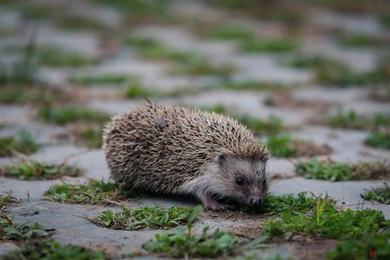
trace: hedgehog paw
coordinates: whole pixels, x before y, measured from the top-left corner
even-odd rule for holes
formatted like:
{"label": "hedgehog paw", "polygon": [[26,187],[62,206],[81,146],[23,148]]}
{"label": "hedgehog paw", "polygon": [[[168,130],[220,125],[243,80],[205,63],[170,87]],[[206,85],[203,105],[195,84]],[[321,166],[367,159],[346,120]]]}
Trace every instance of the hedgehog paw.
{"label": "hedgehog paw", "polygon": [[226,209],[226,206],[222,204],[213,198],[209,195],[203,195],[205,196],[201,197],[201,201],[205,208],[205,209],[214,211],[218,211]]}

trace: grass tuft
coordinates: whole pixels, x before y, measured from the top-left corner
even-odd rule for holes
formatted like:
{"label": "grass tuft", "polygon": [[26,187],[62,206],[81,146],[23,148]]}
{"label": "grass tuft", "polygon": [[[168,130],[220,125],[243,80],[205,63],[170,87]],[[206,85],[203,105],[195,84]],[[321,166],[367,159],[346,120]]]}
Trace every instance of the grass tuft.
{"label": "grass tuft", "polygon": [[382,234],[378,234],[370,235],[360,240],[352,240],[340,241],[337,245],[335,249],[328,253],[327,252],[326,259],[329,260],[355,259],[390,259],[390,248],[389,244],[390,238],[390,233],[384,233]]}
{"label": "grass tuft", "polygon": [[29,240],[35,238],[47,237],[49,235],[39,224],[35,223],[29,223],[15,224],[12,219],[8,216],[0,213],[0,241],[9,240],[14,240],[18,241]]}
{"label": "grass tuft", "polygon": [[110,203],[114,201],[125,199],[128,194],[121,192],[115,183],[108,181],[102,181],[92,180],[86,184],[58,184],[51,187],[44,194],[47,199],[63,203],[90,204],[105,204]]}
{"label": "grass tuft", "polygon": [[328,118],[328,124],[333,127],[343,128],[348,129],[378,129],[382,127],[390,127],[390,115],[386,114],[376,114],[370,117],[357,114],[355,111],[352,110],[347,112],[343,111],[340,111],[335,115]]}
{"label": "grass tuft", "polygon": [[374,36],[361,34],[349,34],[351,35],[346,35],[339,40],[340,44],[346,47],[370,47],[381,46],[385,44],[385,41],[379,38],[375,38]]}
{"label": "grass tuft", "polygon": [[224,40],[247,40],[252,39],[254,38],[254,34],[247,29],[243,27],[235,25],[224,25],[213,29],[208,33],[208,37],[210,38]]}
{"label": "grass tuft", "polygon": [[[301,235],[317,238],[357,239],[361,239],[368,234],[374,234],[381,231],[383,228],[388,227],[389,223],[385,219],[382,212],[368,209],[355,211],[351,209],[337,209],[333,200],[328,197],[319,197],[306,199],[304,195],[299,195],[298,206],[305,205],[297,210],[289,210],[289,206],[277,211],[278,217],[265,221],[262,226],[262,235],[269,238],[281,238],[289,240],[295,236]],[[295,201],[294,197],[289,197],[290,200]],[[278,202],[283,206],[287,204]]]}
{"label": "grass tuft", "polygon": [[111,74],[101,74],[97,75],[83,75],[74,77],[69,80],[73,83],[74,83],[82,85],[111,85],[122,84],[127,82],[131,82],[138,81],[138,78],[134,76],[129,75]]}
{"label": "grass tuft", "polygon": [[15,152],[26,154],[30,154],[35,152],[38,150],[39,146],[34,140],[30,132],[21,129],[15,137],[0,137],[0,156],[7,156],[11,155]]}
{"label": "grass tuft", "polygon": [[106,259],[105,254],[99,251],[93,251],[89,249],[75,245],[68,245],[62,246],[57,242],[48,238],[43,240],[34,240],[24,244],[18,250],[12,251],[3,257],[4,260],[21,259],[39,260],[42,259],[66,259],[95,260],[101,260]]}
{"label": "grass tuft", "polygon": [[93,222],[108,228],[129,230],[152,229],[166,229],[178,226],[178,225],[187,224],[194,211],[194,208],[184,207],[174,207],[164,208],[157,206],[153,207],[145,207],[134,209],[126,208],[122,208],[122,211],[116,212],[112,210],[104,210]]}
{"label": "grass tuft", "polygon": [[379,148],[383,149],[390,150],[390,133],[383,132],[374,132],[370,134],[365,141],[366,144],[370,146],[375,148]]}
{"label": "grass tuft", "polygon": [[93,63],[92,59],[76,52],[71,51],[55,47],[40,47],[36,52],[37,58],[39,64],[51,67],[79,67],[89,65]]}
{"label": "grass tuft", "polygon": [[384,183],[383,187],[374,188],[374,189],[367,191],[362,194],[361,195],[362,198],[369,201],[375,201],[380,203],[389,204],[390,204],[390,186],[386,183]]}
{"label": "grass tuft", "polygon": [[314,159],[307,162],[301,162],[295,165],[295,170],[298,174],[310,179],[317,179],[333,181],[363,180],[372,179],[378,179],[385,178],[390,176],[390,170],[386,164],[377,162],[363,163],[351,164],[332,162],[327,162]]}
{"label": "grass tuft", "polygon": [[201,235],[196,235],[192,234],[190,229],[182,227],[163,234],[158,234],[151,240],[146,243],[144,247],[148,252],[160,254],[173,257],[207,257],[207,258],[231,255],[236,245],[236,238],[232,235],[223,231],[217,230],[209,234],[206,227]]}
{"label": "grass tuft", "polygon": [[76,167],[63,164],[56,165],[52,164],[41,163],[34,161],[26,161],[18,164],[7,166],[0,169],[0,175],[12,178],[17,178],[23,180],[44,180],[57,179],[66,176],[74,177],[78,177],[82,175],[83,171]]}
{"label": "grass tuft", "polygon": [[17,199],[8,194],[0,194],[0,210],[2,210],[10,204],[13,203],[17,202]]}
{"label": "grass tuft", "polygon": [[94,111],[87,108],[72,106],[54,107],[50,107],[46,106],[41,108],[38,112],[38,116],[43,120],[49,123],[53,123],[61,125],[65,125],[69,123],[78,122],[94,122],[98,123],[103,124],[109,120],[109,115],[103,112],[98,111]]}

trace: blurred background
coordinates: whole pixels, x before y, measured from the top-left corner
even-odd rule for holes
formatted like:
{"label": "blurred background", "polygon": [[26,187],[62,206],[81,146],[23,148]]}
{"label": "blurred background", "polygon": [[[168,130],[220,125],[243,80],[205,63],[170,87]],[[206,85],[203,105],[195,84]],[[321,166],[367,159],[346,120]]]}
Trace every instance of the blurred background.
{"label": "blurred background", "polygon": [[[390,23],[389,1],[374,0],[352,1],[320,0],[282,1],[254,0],[174,1],[131,0],[51,1],[13,1],[1,0],[0,6],[0,113],[1,135],[23,139],[48,145],[68,144],[95,149],[100,149],[102,128],[111,115],[125,111],[148,99],[159,102],[189,106],[230,115],[249,127],[260,138],[273,137],[277,147],[282,143],[282,151],[274,151],[274,155],[286,156],[293,140],[290,133],[323,143],[330,127],[360,130],[366,145],[382,149],[389,149],[390,71],[389,59]],[[330,147],[310,147],[304,146],[298,154],[307,156],[330,153]],[[359,160],[355,153],[341,148],[337,159]],[[6,154],[9,143],[5,142],[2,153]],[[355,138],[346,132],[346,138]]]}
{"label": "blurred background", "polygon": [[[178,205],[189,204],[159,197],[125,198],[108,179],[110,175],[102,148],[102,130],[112,115],[134,108],[146,99],[156,102],[192,107],[233,117],[253,131],[258,140],[267,144],[273,155],[267,165],[271,193],[277,195],[307,191],[311,194],[327,194],[341,205],[359,209],[365,207],[381,210],[386,218],[390,217],[390,186],[381,186],[390,179],[389,165],[382,163],[390,158],[390,1],[386,0],[170,0],[48,0],[44,1],[0,0],[0,213],[10,204],[10,217],[0,215],[1,229],[14,218],[17,223],[36,222],[55,231],[52,238],[64,245],[73,244],[106,251],[116,257],[141,251],[145,242],[152,238],[156,230],[129,231],[106,229],[90,221],[111,206]],[[259,217],[237,212],[225,214],[204,213],[197,225],[208,225],[235,232],[240,237],[257,238],[260,232]],[[298,243],[281,244],[276,256],[282,255],[287,259],[318,259],[335,246],[336,235],[325,241],[311,239],[304,244]],[[353,225],[351,234],[364,233],[369,226],[377,226],[371,217],[363,217],[362,227]],[[353,222],[346,217],[334,228],[338,233]],[[7,248],[2,241],[0,245],[0,258]],[[40,255],[46,250],[29,250]],[[0,240],[4,241],[4,232],[0,229]],[[383,249],[388,255],[384,236]],[[16,247],[8,242],[8,250]]]}

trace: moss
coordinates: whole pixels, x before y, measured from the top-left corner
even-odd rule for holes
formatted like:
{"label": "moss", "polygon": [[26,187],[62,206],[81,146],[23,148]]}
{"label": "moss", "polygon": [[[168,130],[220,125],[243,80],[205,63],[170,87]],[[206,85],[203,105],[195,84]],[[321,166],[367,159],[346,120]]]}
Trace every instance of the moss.
{"label": "moss", "polygon": [[47,106],[49,107],[43,107],[39,109],[38,113],[38,117],[44,121],[61,125],[65,125],[69,123],[76,122],[93,122],[103,124],[109,120],[109,115],[103,112],[95,111],[91,110],[87,108],[73,106],[53,107]]}
{"label": "moss", "polygon": [[102,181],[92,180],[86,184],[58,184],[51,187],[44,194],[47,199],[63,203],[91,204],[105,204],[110,203],[114,201],[125,199],[127,195],[120,191],[116,184],[110,181]]}
{"label": "moss", "polygon": [[98,251],[94,251],[80,246],[72,245],[68,245],[62,246],[57,242],[48,238],[43,240],[34,240],[27,243],[21,245],[20,249],[11,252],[1,258],[5,260],[24,259],[36,260],[45,259],[64,259],[97,260],[101,260],[106,259],[105,253]]}
{"label": "moss", "polygon": [[79,53],[63,49],[56,47],[40,47],[37,51],[36,56],[37,54],[37,59],[39,64],[51,67],[79,67],[88,65],[92,65],[93,61],[90,57],[85,56]]}
{"label": "moss", "polygon": [[12,178],[17,178],[23,180],[42,180],[55,179],[60,178],[66,176],[75,177],[79,177],[83,172],[82,170],[76,167],[63,164],[56,165],[52,164],[41,163],[34,161],[26,161],[17,164],[4,167],[0,168],[1,175]]}
{"label": "moss", "polygon": [[248,40],[242,41],[240,45],[242,51],[251,53],[262,52],[269,52],[273,53],[284,52],[288,52],[293,50],[296,49],[297,45],[296,43],[291,41],[292,40],[280,39],[250,39]]}
{"label": "moss", "polygon": [[179,225],[187,224],[194,211],[194,208],[182,207],[174,207],[164,208],[157,206],[153,207],[145,207],[133,209],[127,208],[122,208],[122,211],[116,212],[112,210],[104,210],[93,222],[102,226],[114,229],[136,230],[145,229],[166,229],[178,226]]}
{"label": "moss", "polygon": [[374,188],[370,190],[366,191],[362,194],[361,195],[362,198],[369,201],[373,201],[390,205],[390,187],[388,184],[384,183],[384,184],[382,187]]}
{"label": "moss", "polygon": [[295,169],[298,174],[303,176],[306,178],[320,179],[332,181],[364,180],[371,179],[379,179],[389,177],[390,171],[385,163],[374,162],[370,163],[364,163],[351,164],[321,161],[314,159],[307,162],[303,162],[296,164]]}
{"label": "moss", "polygon": [[11,137],[0,137],[0,156],[4,156],[11,155],[15,152],[26,154],[30,154],[35,152],[38,150],[39,146],[34,140],[32,136],[29,132],[25,130],[22,130],[18,132],[18,133],[15,137],[9,136]]}
{"label": "moss", "polygon": [[377,148],[383,149],[390,150],[390,134],[385,132],[381,133],[382,132],[374,132],[370,134],[365,141],[366,144],[372,147]]}

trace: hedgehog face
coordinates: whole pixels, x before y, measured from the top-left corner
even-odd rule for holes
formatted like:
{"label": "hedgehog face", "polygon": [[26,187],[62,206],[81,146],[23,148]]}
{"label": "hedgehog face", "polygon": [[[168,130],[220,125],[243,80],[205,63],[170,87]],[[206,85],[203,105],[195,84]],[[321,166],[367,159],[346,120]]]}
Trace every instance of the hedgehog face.
{"label": "hedgehog face", "polygon": [[223,177],[221,178],[223,185],[218,186],[220,187],[217,192],[220,196],[235,200],[235,201],[252,206],[262,206],[268,187],[265,172],[265,161],[262,161],[250,159],[244,159],[231,155],[223,154],[218,156],[219,173]]}

